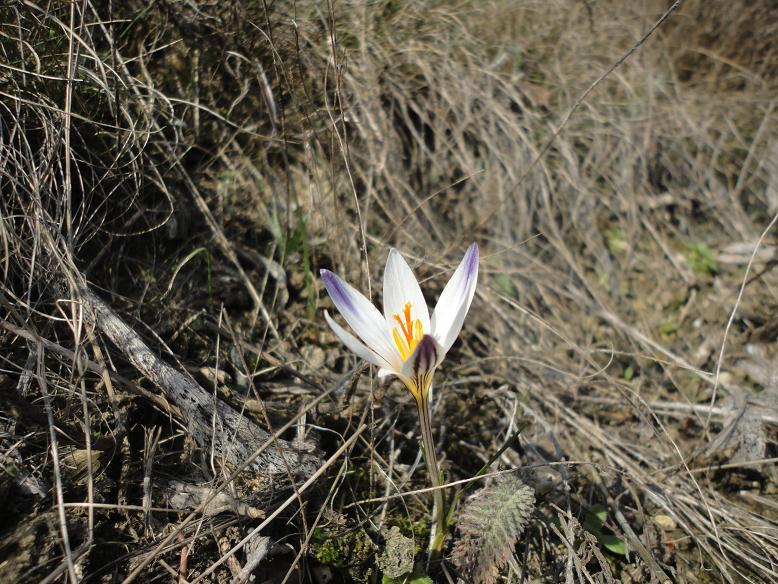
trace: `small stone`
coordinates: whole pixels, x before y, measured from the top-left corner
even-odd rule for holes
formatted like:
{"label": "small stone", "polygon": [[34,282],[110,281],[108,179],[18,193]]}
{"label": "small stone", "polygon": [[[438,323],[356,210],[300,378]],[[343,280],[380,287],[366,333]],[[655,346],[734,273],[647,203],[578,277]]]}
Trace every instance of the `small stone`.
{"label": "small stone", "polygon": [[314,345],[308,345],[301,348],[301,353],[311,371],[315,371],[323,368],[326,360],[326,352],[321,348]]}
{"label": "small stone", "polygon": [[657,526],[665,530],[672,530],[677,528],[677,524],[673,518],[667,515],[659,514],[654,517],[654,521]]}

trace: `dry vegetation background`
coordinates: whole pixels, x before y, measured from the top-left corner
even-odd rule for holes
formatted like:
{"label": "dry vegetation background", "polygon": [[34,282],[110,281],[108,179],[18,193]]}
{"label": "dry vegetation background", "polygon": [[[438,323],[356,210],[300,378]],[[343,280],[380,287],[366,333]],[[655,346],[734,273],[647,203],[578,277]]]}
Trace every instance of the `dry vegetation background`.
{"label": "dry vegetation background", "polygon": [[[672,3],[668,1],[571,0],[260,2],[256,1],[3,2],[0,18],[0,582],[246,581],[252,571],[257,582],[381,581],[375,562],[390,526],[415,539],[420,561],[427,542],[430,498],[418,447],[415,411],[399,384],[381,385],[341,347],[320,316],[331,305],[316,274],[322,266],[338,272],[380,302],[380,275],[389,247],[402,250],[434,298],[471,240],[482,245],[481,279],[465,330],[437,377],[433,416],[447,480],[467,480],[518,427],[527,426],[490,470],[518,473],[536,492],[537,508],[500,580],[510,582],[774,582],[778,576],[776,273],[774,216],[778,210],[778,139],[776,127],[778,5],[773,1],[682,2],[648,40],[586,96],[547,150],[543,150],[590,84],[634,47]],[[168,392],[152,370],[157,359],[238,415],[283,440],[235,441],[234,427]],[[246,471],[218,445],[232,440],[262,454]],[[105,319],[117,317],[139,336],[111,333]]]}

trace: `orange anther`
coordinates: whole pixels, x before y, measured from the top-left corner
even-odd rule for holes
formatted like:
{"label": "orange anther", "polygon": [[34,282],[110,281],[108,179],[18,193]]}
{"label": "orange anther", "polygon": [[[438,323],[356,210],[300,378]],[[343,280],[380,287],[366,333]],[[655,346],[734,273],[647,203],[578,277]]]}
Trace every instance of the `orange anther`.
{"label": "orange anther", "polygon": [[403,360],[407,359],[412,353],[416,345],[423,336],[423,331],[420,319],[412,320],[412,303],[408,302],[403,305],[402,314],[394,314],[393,318],[400,328],[393,327],[393,338]]}

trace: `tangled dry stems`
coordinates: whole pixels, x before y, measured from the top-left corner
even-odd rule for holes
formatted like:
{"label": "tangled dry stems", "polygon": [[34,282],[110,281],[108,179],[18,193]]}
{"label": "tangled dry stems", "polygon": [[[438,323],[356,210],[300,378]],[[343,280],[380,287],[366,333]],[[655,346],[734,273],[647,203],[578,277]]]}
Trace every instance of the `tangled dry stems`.
{"label": "tangled dry stems", "polygon": [[[177,520],[163,513],[139,535],[133,491],[144,479],[135,426],[165,427],[150,475],[202,467],[215,479],[226,470],[190,461],[190,446],[170,404],[127,398],[127,391],[154,393],[116,349],[85,323],[76,289],[88,281],[167,361],[181,368],[205,365],[214,381],[200,380],[241,410],[249,397],[261,425],[279,426],[298,417],[298,402],[320,394],[351,368],[316,314],[300,307],[323,305],[313,274],[317,266],[331,266],[368,290],[390,245],[403,249],[433,286],[468,240],[485,244],[484,276],[463,340],[437,391],[436,414],[450,478],[467,478],[509,434],[522,409],[535,423],[502,458],[544,489],[549,521],[558,513],[562,531],[531,527],[511,569],[533,574],[564,572],[569,582],[621,571],[621,577],[703,581],[706,569],[725,581],[772,581],[776,578],[775,441],[773,357],[775,285],[770,258],[753,264],[739,305],[735,306],[749,254],[778,208],[775,107],[778,20],[766,1],[740,8],[687,0],[644,46],[593,90],[541,157],[560,122],[595,78],[629,51],[666,8],[665,3],[474,2],[280,3],[183,3],[170,0],[143,8],[82,2],[46,8],[30,3],[2,7],[0,233],[3,319],[29,335],[4,331],[3,391],[10,395],[3,458],[23,470],[14,476],[6,542],[22,542],[24,521],[42,525],[62,543],[12,575],[37,580],[99,573],[107,540],[127,536],[113,569],[126,575],[154,550],[153,535]],[[327,411],[300,418],[299,435],[329,445],[316,426],[347,436],[364,419],[372,425],[350,453],[353,461],[368,461],[365,478],[342,466],[322,489],[320,505],[297,517],[296,556],[284,559],[284,572],[314,569],[303,559],[319,525],[378,526],[405,514],[417,521],[426,514],[423,496],[349,508],[348,503],[409,490],[420,478],[413,425],[392,386],[371,402],[372,384],[363,381]],[[204,572],[250,529],[240,520],[210,518],[207,526],[228,544],[205,543],[194,528],[181,529],[182,541],[155,550],[167,563],[150,562],[143,577],[167,573],[182,546],[201,546],[191,576]],[[609,527],[634,551],[629,557],[587,562],[576,519],[594,502],[609,506]],[[720,437],[739,430],[732,413],[747,417],[762,458]],[[690,250],[704,243],[718,260],[715,271],[695,270]],[[75,510],[68,501],[117,504],[116,508]],[[82,473],[68,473],[68,457],[78,458]]]}

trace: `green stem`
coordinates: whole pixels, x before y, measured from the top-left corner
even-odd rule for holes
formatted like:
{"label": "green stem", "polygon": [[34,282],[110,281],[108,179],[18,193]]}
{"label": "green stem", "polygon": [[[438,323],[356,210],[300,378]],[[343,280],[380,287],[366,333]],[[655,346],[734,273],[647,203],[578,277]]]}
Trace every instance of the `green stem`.
{"label": "green stem", "polygon": [[435,445],[431,428],[428,398],[430,392],[426,392],[415,400],[419,415],[425,461],[432,486],[437,488],[434,491],[434,500],[437,518],[435,535],[430,552],[430,562],[439,561],[442,551],[446,528],[446,513],[443,492],[441,488],[442,482],[435,451]]}

